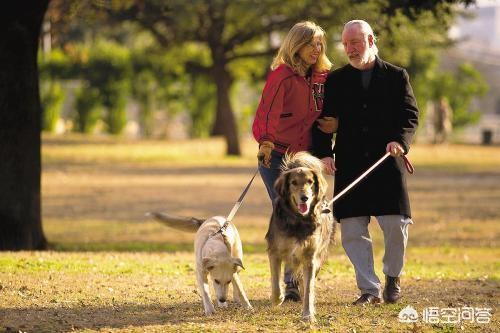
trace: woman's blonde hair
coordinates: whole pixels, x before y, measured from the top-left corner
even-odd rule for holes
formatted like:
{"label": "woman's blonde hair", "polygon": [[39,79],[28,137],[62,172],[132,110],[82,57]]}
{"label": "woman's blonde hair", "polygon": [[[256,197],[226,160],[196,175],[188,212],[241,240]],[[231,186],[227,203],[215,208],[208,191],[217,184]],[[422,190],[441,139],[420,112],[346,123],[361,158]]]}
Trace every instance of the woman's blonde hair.
{"label": "woman's blonde hair", "polygon": [[305,75],[309,67],[300,57],[298,53],[301,48],[311,42],[314,37],[319,36],[322,45],[321,52],[315,65],[313,65],[313,69],[318,72],[327,71],[332,67],[332,64],[326,55],[326,39],[324,30],[319,26],[313,22],[309,21],[304,21],[296,24],[292,27],[286,36],[277,54],[272,63],[271,68],[272,70],[276,69],[279,65],[284,64],[288,65],[297,73],[301,75]]}

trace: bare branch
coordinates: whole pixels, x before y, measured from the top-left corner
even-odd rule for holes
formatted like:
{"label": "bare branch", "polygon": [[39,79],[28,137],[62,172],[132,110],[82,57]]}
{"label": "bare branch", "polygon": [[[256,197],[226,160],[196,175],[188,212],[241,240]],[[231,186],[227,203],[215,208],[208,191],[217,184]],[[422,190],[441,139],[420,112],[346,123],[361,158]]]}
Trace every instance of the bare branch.
{"label": "bare branch", "polygon": [[235,33],[225,44],[227,50],[232,50],[235,46],[240,45],[267,32],[275,30],[281,30],[287,27],[291,24],[297,20],[294,18],[285,18],[284,20],[271,22],[270,24],[261,26],[261,27],[251,30],[240,31]]}
{"label": "bare branch", "polygon": [[212,66],[205,66],[200,64],[200,63],[193,61],[187,61],[185,64],[186,71],[191,74],[198,74],[209,75],[211,72],[213,68]]}

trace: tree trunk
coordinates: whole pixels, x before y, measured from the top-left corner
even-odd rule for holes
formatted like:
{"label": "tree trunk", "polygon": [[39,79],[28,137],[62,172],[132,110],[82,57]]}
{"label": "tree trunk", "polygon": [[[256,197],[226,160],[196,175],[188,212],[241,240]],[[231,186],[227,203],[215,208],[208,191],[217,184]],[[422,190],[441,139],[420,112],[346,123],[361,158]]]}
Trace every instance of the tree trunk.
{"label": "tree trunk", "polygon": [[41,112],[38,81],[37,54],[41,25],[49,0],[36,0],[23,5],[17,3],[14,10],[10,10],[8,16],[2,18],[0,33],[0,178],[0,250],[23,250],[44,249],[48,246],[41,224],[41,154],[40,150]]}
{"label": "tree trunk", "polygon": [[211,74],[216,84],[217,94],[216,116],[212,131],[212,135],[223,135],[225,138],[227,146],[227,155],[241,155],[238,132],[233,111],[231,105],[229,96],[230,88],[232,84],[232,77],[225,67],[225,63],[220,65],[215,65]]}

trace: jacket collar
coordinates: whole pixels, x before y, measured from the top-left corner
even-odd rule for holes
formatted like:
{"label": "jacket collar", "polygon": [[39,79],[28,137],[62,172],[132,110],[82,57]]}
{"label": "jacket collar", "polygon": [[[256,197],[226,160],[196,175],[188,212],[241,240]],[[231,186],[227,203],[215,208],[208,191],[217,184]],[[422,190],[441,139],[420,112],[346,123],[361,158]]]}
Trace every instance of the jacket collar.
{"label": "jacket collar", "polygon": [[386,75],[387,68],[386,63],[377,56],[376,57],[374,69],[374,73],[376,76],[377,77],[382,77]]}
{"label": "jacket collar", "polygon": [[[375,63],[373,69],[372,77],[368,91],[372,93],[383,88],[379,85],[377,83],[378,79],[385,77],[387,73],[387,66],[385,62],[376,55]],[[361,89],[361,83],[360,79],[361,71],[350,64],[347,64],[346,67],[348,69],[349,75],[351,79],[351,86],[357,88]]]}
{"label": "jacket collar", "polygon": [[[282,64],[277,67],[279,68],[283,68],[287,74],[292,75],[301,76],[293,70],[289,65],[285,64]],[[312,77],[326,77],[326,75],[330,72],[326,71],[320,72],[313,69],[311,75],[312,73]]]}

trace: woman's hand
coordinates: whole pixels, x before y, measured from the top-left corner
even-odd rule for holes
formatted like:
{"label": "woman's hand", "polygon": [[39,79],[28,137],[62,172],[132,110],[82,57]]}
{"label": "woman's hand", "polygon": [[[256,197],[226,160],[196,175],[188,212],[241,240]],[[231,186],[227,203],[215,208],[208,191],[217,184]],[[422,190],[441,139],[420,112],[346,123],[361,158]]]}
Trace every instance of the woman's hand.
{"label": "woman's hand", "polygon": [[333,175],[336,170],[335,161],[332,157],[324,157],[326,158],[322,158],[321,160],[323,163],[325,170],[326,173],[330,175]]}
{"label": "woman's hand", "polygon": [[265,167],[269,168],[270,166],[271,153],[274,148],[274,144],[272,142],[268,141],[263,141],[259,146],[259,151],[257,155],[258,160],[263,162],[262,163]]}
{"label": "woman's hand", "polygon": [[337,131],[338,127],[338,119],[333,117],[322,117],[324,118],[317,119],[318,124],[318,128],[323,132],[329,134],[335,133]]}

